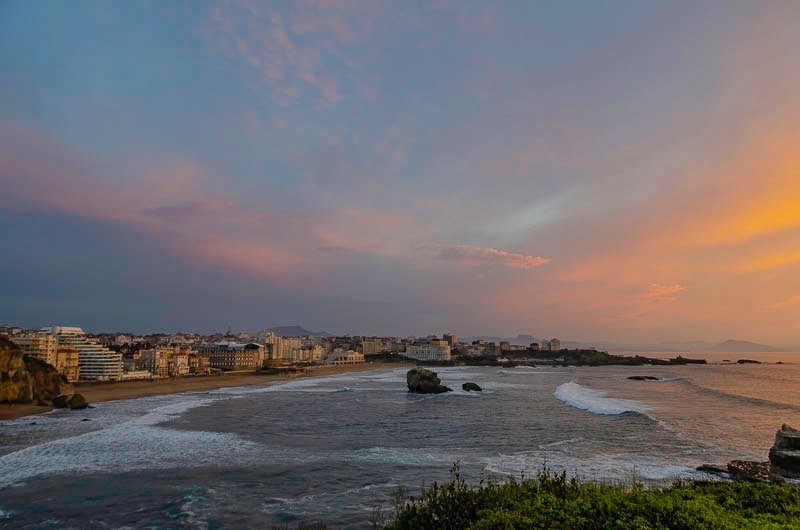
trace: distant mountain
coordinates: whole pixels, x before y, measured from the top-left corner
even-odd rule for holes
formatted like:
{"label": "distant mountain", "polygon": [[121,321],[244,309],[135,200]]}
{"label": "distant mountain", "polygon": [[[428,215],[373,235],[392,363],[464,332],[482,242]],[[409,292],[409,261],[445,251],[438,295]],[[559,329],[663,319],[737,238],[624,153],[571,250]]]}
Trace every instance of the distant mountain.
{"label": "distant mountain", "polygon": [[751,352],[778,352],[787,351],[786,349],[752,342],[739,340],[727,340],[712,347],[712,351],[719,352],[740,352],[744,353]]}
{"label": "distant mountain", "polygon": [[314,332],[297,325],[290,326],[279,326],[266,329],[281,337],[299,337],[312,335],[315,336],[330,336],[330,333],[324,332]]}

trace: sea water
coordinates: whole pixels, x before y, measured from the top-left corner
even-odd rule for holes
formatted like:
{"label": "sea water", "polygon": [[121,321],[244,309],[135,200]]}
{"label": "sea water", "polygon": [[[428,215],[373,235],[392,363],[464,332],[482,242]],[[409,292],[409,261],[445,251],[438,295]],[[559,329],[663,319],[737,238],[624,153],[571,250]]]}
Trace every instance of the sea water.
{"label": "sea water", "polygon": [[[0,422],[0,528],[112,528],[148,526],[167,528],[269,527],[273,524],[324,521],[336,528],[363,528],[377,506],[389,509],[391,495],[402,485],[417,493],[421,485],[447,479],[455,462],[470,481],[534,475],[544,467],[590,480],[664,482],[676,479],[710,478],[694,469],[701,463],[723,463],[736,458],[765,460],[776,429],[783,423],[800,424],[800,395],[795,389],[800,376],[797,354],[770,355],[788,364],[568,368],[554,367],[521,368],[472,367],[435,369],[453,392],[434,396],[407,393],[404,368],[302,379],[259,386],[99,403],[92,410],[64,411]],[[468,380],[483,386],[483,393],[467,393],[459,388]],[[655,375],[659,381],[632,381],[631,375]]]}

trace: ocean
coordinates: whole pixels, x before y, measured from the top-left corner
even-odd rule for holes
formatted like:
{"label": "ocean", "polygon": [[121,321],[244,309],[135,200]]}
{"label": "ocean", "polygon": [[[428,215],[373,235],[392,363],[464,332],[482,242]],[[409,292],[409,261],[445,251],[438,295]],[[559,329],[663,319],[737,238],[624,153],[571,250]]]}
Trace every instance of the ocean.
{"label": "ocean", "polygon": [[[543,466],[594,481],[640,481],[656,484],[678,479],[711,478],[694,469],[702,463],[725,463],[734,458],[766,460],[775,432],[784,423],[800,425],[799,354],[696,354],[712,360],[752,358],[787,364],[720,364],[653,367],[518,368],[468,367],[434,369],[455,392],[439,395],[409,395],[405,385],[405,368],[294,380],[257,387],[236,388],[100,403],[86,411],[63,411],[0,423],[0,528],[269,528],[274,525],[324,521],[332,528],[365,528],[378,506],[390,512],[391,496],[402,485],[417,493],[421,485],[448,478],[454,462],[471,482],[535,475]],[[468,380],[483,386],[483,393],[468,393],[459,389]],[[659,381],[629,381],[631,375],[654,375]]]}

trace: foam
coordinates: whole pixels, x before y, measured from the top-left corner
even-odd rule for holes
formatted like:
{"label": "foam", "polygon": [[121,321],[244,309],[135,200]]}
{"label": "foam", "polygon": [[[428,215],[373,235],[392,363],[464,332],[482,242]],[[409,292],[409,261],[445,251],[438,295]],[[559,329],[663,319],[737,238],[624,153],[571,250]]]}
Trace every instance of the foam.
{"label": "foam", "polygon": [[534,476],[545,468],[555,472],[565,472],[585,480],[606,481],[629,481],[633,479],[651,482],[663,482],[678,479],[708,479],[707,474],[697,471],[690,462],[666,462],[662,459],[624,453],[614,454],[602,454],[585,457],[576,456],[557,451],[537,450],[508,454],[503,454],[483,459],[486,471],[503,475],[518,477],[523,474],[527,476]]}
{"label": "foam", "polygon": [[597,414],[606,415],[619,415],[628,412],[636,412],[644,414],[656,408],[635,400],[612,398],[606,397],[607,392],[582,386],[574,382],[561,384],[554,392],[554,396],[568,405]]}
{"label": "foam", "polygon": [[188,399],[183,401],[158,407],[146,414],[101,430],[96,430],[27,447],[0,457],[0,488],[39,475],[73,472],[114,472],[134,470],[157,469],[203,465],[209,461],[235,464],[241,455],[252,450],[256,444],[240,438],[234,434],[199,431],[184,431],[160,427],[156,425],[171,419],[188,410],[211,403],[215,399]]}
{"label": "foam", "polygon": [[344,460],[356,464],[364,463],[397,464],[401,465],[424,466],[440,463],[450,464],[462,458],[457,455],[448,454],[435,449],[427,448],[397,448],[378,446],[367,448],[357,449],[350,452],[344,456]]}

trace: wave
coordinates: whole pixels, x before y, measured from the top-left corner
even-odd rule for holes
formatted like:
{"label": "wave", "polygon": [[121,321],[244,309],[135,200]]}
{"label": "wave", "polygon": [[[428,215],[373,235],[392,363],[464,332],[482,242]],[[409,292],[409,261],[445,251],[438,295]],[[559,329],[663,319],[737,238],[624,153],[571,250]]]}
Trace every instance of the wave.
{"label": "wave", "polygon": [[[203,431],[185,431],[162,427],[157,424],[168,421],[191,409],[210,404],[218,399],[188,399],[183,395],[181,401],[157,407],[144,414],[104,428],[37,444],[0,456],[0,488],[37,476],[64,473],[94,473],[201,466],[210,461],[236,464],[244,454],[253,452],[257,445],[234,434]],[[73,418],[64,418],[69,421],[80,421]]]}
{"label": "wave", "polygon": [[740,403],[765,407],[769,407],[773,409],[776,407],[796,412],[800,412],[800,406],[788,403],[730,393],[725,391],[709,387],[703,386],[693,381],[686,379],[679,379],[683,384],[698,392],[735,402]]}
{"label": "wave", "polygon": [[554,392],[554,396],[568,405],[600,415],[619,415],[631,412],[645,414],[656,408],[635,400],[612,398],[606,397],[607,392],[582,386],[574,382],[561,384]]}

